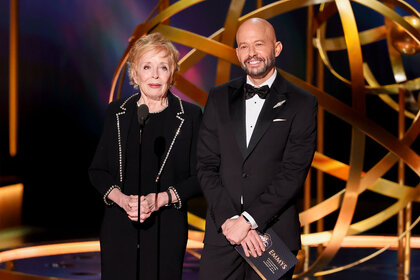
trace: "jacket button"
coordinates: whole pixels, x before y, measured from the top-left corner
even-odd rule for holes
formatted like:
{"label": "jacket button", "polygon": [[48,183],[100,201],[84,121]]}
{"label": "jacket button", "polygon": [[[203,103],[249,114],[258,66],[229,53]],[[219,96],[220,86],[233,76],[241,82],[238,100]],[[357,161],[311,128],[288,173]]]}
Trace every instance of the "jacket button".
{"label": "jacket button", "polygon": [[244,171],[244,173],[242,173],[242,177],[245,178],[246,178],[248,177],[248,173],[247,175]]}

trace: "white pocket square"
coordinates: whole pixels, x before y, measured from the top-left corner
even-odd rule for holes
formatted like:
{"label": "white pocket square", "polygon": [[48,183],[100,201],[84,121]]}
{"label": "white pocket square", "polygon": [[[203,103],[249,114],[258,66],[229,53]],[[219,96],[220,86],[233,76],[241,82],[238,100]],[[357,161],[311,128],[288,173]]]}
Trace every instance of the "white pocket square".
{"label": "white pocket square", "polygon": [[279,102],[272,108],[274,109],[283,105],[286,101],[287,100],[284,100]]}
{"label": "white pocket square", "polygon": [[281,119],[273,119],[273,122],[283,122],[287,120],[285,119],[279,118]]}

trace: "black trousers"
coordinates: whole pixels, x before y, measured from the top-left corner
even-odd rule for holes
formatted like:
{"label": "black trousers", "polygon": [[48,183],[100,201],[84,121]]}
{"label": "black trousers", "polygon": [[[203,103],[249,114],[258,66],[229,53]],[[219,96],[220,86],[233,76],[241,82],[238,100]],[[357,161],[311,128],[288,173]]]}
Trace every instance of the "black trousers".
{"label": "black trousers", "polygon": [[[199,280],[222,280],[226,279],[231,280],[262,280],[258,275],[251,267],[236,251],[232,246],[216,246],[208,244],[205,244],[202,254],[200,265]],[[294,267],[293,267],[279,280],[291,280],[293,275]],[[297,256],[298,251],[291,251]]]}

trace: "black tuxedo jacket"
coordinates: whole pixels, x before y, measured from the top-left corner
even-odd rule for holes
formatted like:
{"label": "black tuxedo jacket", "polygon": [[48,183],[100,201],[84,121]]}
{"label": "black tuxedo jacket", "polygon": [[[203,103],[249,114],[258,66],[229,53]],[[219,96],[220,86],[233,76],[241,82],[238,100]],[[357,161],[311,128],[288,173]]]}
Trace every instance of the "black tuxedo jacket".
{"label": "black tuxedo jacket", "polygon": [[[260,230],[264,230],[271,226],[292,251],[300,249],[300,225],[296,203],[297,196],[304,182],[314,154],[316,137],[317,100],[314,96],[290,83],[278,73],[259,116],[248,146],[246,146],[245,103],[243,87],[247,77],[240,78],[214,88],[210,91],[199,133],[197,148],[198,164],[198,177],[208,204],[206,223],[205,243],[216,245],[228,245],[227,240],[221,232],[221,225],[228,219],[235,215],[240,215],[241,211],[247,211],[255,220]],[[243,209],[241,209],[241,196],[243,196]]]}

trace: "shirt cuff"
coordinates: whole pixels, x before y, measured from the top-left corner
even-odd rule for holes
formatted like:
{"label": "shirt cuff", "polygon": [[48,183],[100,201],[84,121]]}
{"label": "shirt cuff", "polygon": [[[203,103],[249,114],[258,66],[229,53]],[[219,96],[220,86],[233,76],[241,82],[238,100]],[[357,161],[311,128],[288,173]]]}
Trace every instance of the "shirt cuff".
{"label": "shirt cuff", "polygon": [[234,215],[236,216],[233,216],[229,219],[235,219],[239,218],[239,215]]}
{"label": "shirt cuff", "polygon": [[253,218],[248,212],[244,211],[243,210],[242,214],[247,222],[249,222],[251,226],[251,229],[255,229],[259,227],[258,226],[254,219]]}

